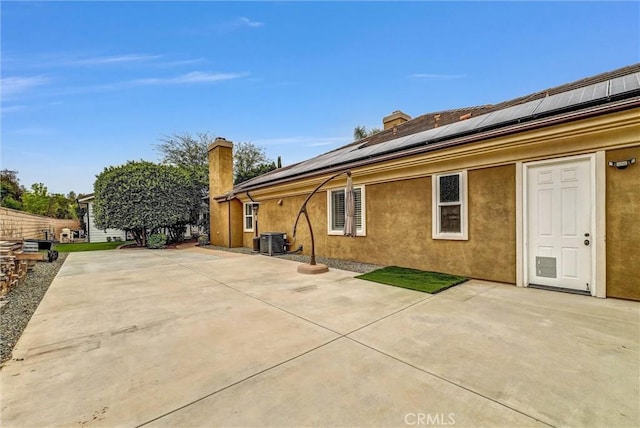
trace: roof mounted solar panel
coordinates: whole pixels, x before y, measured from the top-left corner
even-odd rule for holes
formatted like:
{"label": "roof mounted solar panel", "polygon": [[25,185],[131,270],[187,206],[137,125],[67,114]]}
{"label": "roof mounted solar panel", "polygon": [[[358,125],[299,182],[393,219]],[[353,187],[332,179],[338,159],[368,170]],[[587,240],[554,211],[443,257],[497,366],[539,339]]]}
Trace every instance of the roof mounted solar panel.
{"label": "roof mounted solar panel", "polygon": [[374,145],[370,146],[366,146],[361,148],[356,148],[352,150],[349,154],[350,157],[367,157],[373,153],[375,152],[375,148],[378,146],[384,145],[386,143],[383,143]]}
{"label": "roof mounted solar panel", "polygon": [[366,153],[367,157],[371,157],[395,150],[399,147],[403,145],[415,135],[410,135],[397,138],[383,142],[384,143],[375,144],[366,148]]}
{"label": "roof mounted solar panel", "polygon": [[640,89],[640,73],[634,73],[632,74],[615,78],[610,81],[610,95],[615,96],[627,92]]}
{"label": "roof mounted solar panel", "polygon": [[386,143],[383,143],[384,147],[380,152],[381,153],[392,152],[397,150],[428,143],[432,141],[436,141],[440,139],[445,138],[451,135],[462,133],[473,129],[485,120],[484,115],[458,122],[449,124],[419,132],[410,136],[411,138],[392,140]]}
{"label": "roof mounted solar panel", "polygon": [[609,81],[602,82],[550,96],[543,99],[535,113],[537,115],[568,108],[606,98],[608,93]]}
{"label": "roof mounted solar panel", "polygon": [[481,127],[484,128],[490,127],[494,125],[505,123],[511,123],[516,122],[524,117],[531,116],[536,109],[540,104],[542,100],[534,100],[528,102],[492,112],[488,114],[486,120],[482,122]]}
{"label": "roof mounted solar panel", "polygon": [[425,144],[429,144],[502,127],[515,123],[524,122],[570,110],[608,102],[612,97],[629,96],[636,96],[640,90],[640,71],[596,83],[508,107],[468,119],[441,126],[368,146],[366,142],[359,145],[349,145],[315,157],[288,168],[269,173],[236,186],[238,190],[303,174],[386,154],[405,150]]}

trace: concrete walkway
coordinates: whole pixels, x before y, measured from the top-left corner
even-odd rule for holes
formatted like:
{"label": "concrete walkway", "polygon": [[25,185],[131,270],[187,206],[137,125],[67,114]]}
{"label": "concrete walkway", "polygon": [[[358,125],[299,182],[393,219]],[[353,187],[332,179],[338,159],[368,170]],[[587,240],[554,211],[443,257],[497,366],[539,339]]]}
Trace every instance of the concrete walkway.
{"label": "concrete walkway", "polygon": [[353,273],[336,270],[316,277],[296,273],[297,263],[263,256],[250,256],[195,248],[182,250],[126,250],[70,254],[20,340],[9,363],[1,371],[1,427],[166,426],[279,426],[478,426],[489,427],[544,426],[640,426],[639,303],[578,296],[472,280],[434,296],[355,279]]}

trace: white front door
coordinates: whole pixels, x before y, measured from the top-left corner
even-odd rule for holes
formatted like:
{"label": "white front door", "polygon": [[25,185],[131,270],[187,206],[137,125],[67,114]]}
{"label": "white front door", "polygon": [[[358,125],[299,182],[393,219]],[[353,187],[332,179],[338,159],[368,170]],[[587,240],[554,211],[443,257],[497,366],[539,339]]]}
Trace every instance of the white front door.
{"label": "white front door", "polygon": [[587,291],[593,289],[591,277],[593,236],[592,227],[592,201],[591,158],[531,164],[526,168],[527,190],[527,263],[528,283],[532,284]]}

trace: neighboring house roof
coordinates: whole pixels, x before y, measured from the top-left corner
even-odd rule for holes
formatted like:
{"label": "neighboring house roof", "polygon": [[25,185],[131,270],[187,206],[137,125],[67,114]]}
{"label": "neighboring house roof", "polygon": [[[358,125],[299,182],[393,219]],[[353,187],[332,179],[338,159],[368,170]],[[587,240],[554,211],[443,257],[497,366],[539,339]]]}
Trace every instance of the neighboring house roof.
{"label": "neighboring house roof", "polygon": [[459,144],[464,144],[492,137],[550,125],[559,121],[569,121],[592,115],[599,115],[607,112],[640,106],[640,63],[541,91],[497,104],[465,108],[425,114],[389,129],[302,162],[264,174],[235,186],[232,191],[215,199],[227,199],[237,194],[306,177],[428,151]]}
{"label": "neighboring house roof", "polygon": [[86,203],[94,200],[95,198],[94,194],[92,193],[93,194],[88,194],[83,196],[82,198],[78,198],[77,201],[81,203]]}

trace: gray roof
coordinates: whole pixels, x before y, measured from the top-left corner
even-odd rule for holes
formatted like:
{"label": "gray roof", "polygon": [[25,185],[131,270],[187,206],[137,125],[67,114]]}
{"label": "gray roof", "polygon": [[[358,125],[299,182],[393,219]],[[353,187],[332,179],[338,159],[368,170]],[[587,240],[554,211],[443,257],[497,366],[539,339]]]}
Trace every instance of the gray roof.
{"label": "gray roof", "polygon": [[229,195],[241,193],[273,184],[292,180],[300,176],[307,176],[314,173],[318,174],[362,162],[374,163],[382,156],[396,153],[409,155],[413,149],[472,135],[480,136],[485,133],[495,130],[581,110],[613,103],[640,96],[640,71],[634,71],[627,74],[615,76],[615,72],[607,73],[614,77],[584,86],[580,86],[530,101],[525,101],[515,105],[499,108],[491,112],[435,128],[428,129],[408,135],[394,138],[372,145],[365,140],[360,144],[351,144],[288,167],[275,170],[235,186]]}

